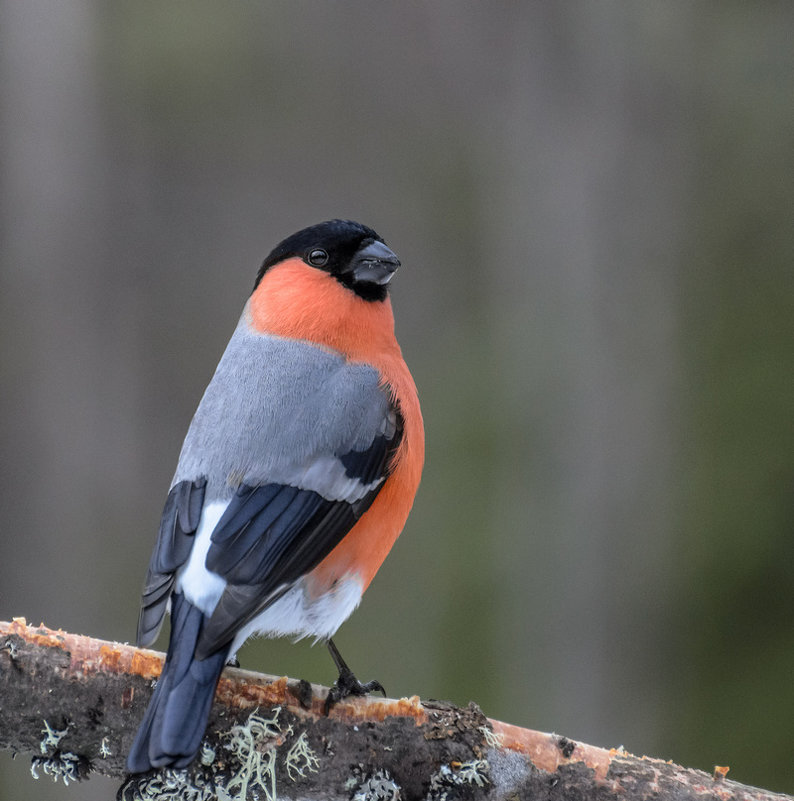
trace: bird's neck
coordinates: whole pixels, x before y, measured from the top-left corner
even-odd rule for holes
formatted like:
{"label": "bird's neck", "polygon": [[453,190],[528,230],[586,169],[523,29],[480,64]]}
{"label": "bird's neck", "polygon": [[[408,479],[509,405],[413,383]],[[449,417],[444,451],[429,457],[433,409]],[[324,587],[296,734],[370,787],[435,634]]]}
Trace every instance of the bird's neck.
{"label": "bird's neck", "polygon": [[395,355],[399,357],[399,348],[394,335],[394,321],[390,300],[366,301],[344,286],[331,275],[311,267],[298,258],[293,258],[271,268],[265,275],[249,299],[245,312],[250,328],[256,332],[307,341],[338,351],[351,360],[367,362],[377,367],[384,358],[390,361]]}

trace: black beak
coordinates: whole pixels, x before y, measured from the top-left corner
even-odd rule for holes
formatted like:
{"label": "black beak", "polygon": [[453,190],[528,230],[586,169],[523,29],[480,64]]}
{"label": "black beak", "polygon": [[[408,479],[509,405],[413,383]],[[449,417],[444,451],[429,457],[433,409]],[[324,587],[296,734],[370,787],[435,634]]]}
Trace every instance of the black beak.
{"label": "black beak", "polygon": [[372,283],[383,286],[389,283],[394,273],[400,265],[400,261],[392,251],[383,242],[375,241],[357,252],[351,262],[351,271],[355,282]]}

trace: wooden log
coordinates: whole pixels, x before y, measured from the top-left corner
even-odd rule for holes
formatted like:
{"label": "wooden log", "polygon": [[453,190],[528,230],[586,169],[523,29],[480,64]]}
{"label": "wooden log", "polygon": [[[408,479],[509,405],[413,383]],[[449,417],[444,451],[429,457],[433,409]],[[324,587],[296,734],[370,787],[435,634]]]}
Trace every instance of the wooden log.
{"label": "wooden log", "polygon": [[153,799],[167,790],[170,798],[203,799],[316,797],[330,800],[423,799],[446,801],[457,799],[579,799],[624,801],[710,799],[722,801],[769,801],[790,798],[726,780],[724,767],[711,775],[663,761],[583,744],[557,735],[525,729],[487,718],[475,703],[464,708],[416,697],[399,699],[353,698],[337,704],[326,717],[322,711],[327,687],[227,667],[219,684],[201,757],[188,771],[152,774],[126,780],[124,760],[161,669],[162,653],[28,624],[21,618],[0,624],[0,747],[32,756],[32,770],[70,781],[88,779],[93,771],[124,780],[119,799]]}

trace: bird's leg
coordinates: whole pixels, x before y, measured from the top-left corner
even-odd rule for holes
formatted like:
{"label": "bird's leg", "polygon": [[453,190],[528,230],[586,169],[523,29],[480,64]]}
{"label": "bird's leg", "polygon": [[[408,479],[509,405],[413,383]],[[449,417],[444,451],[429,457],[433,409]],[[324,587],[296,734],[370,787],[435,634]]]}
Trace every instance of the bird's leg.
{"label": "bird's leg", "polygon": [[330,689],[326,698],[324,709],[326,716],[334,704],[351,695],[364,695],[377,691],[383,693],[385,698],[386,693],[382,685],[376,679],[362,684],[355,676],[342,657],[332,640],[328,638],[327,645],[332,658],[339,672],[339,677]]}

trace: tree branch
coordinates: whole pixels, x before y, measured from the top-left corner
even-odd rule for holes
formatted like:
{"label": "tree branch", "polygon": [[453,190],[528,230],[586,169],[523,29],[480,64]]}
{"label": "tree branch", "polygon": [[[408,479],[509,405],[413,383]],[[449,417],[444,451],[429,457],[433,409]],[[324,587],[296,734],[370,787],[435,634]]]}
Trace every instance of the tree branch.
{"label": "tree branch", "polygon": [[[168,789],[173,799],[321,797],[328,800],[423,799],[571,799],[642,801],[646,799],[765,801],[792,799],[729,781],[718,767],[713,776],[659,760],[586,745],[559,736],[520,728],[486,718],[474,703],[464,709],[433,700],[357,698],[338,704],[326,718],[322,710],[327,687],[228,668],[220,681],[209,723],[203,760],[188,772],[157,774],[127,782],[118,793],[123,799],[151,799]],[[162,665],[163,654],[45,628],[28,627],[22,618],[0,624],[0,748],[33,755],[32,770],[68,780],[85,779],[91,771],[123,779],[125,758]]]}

